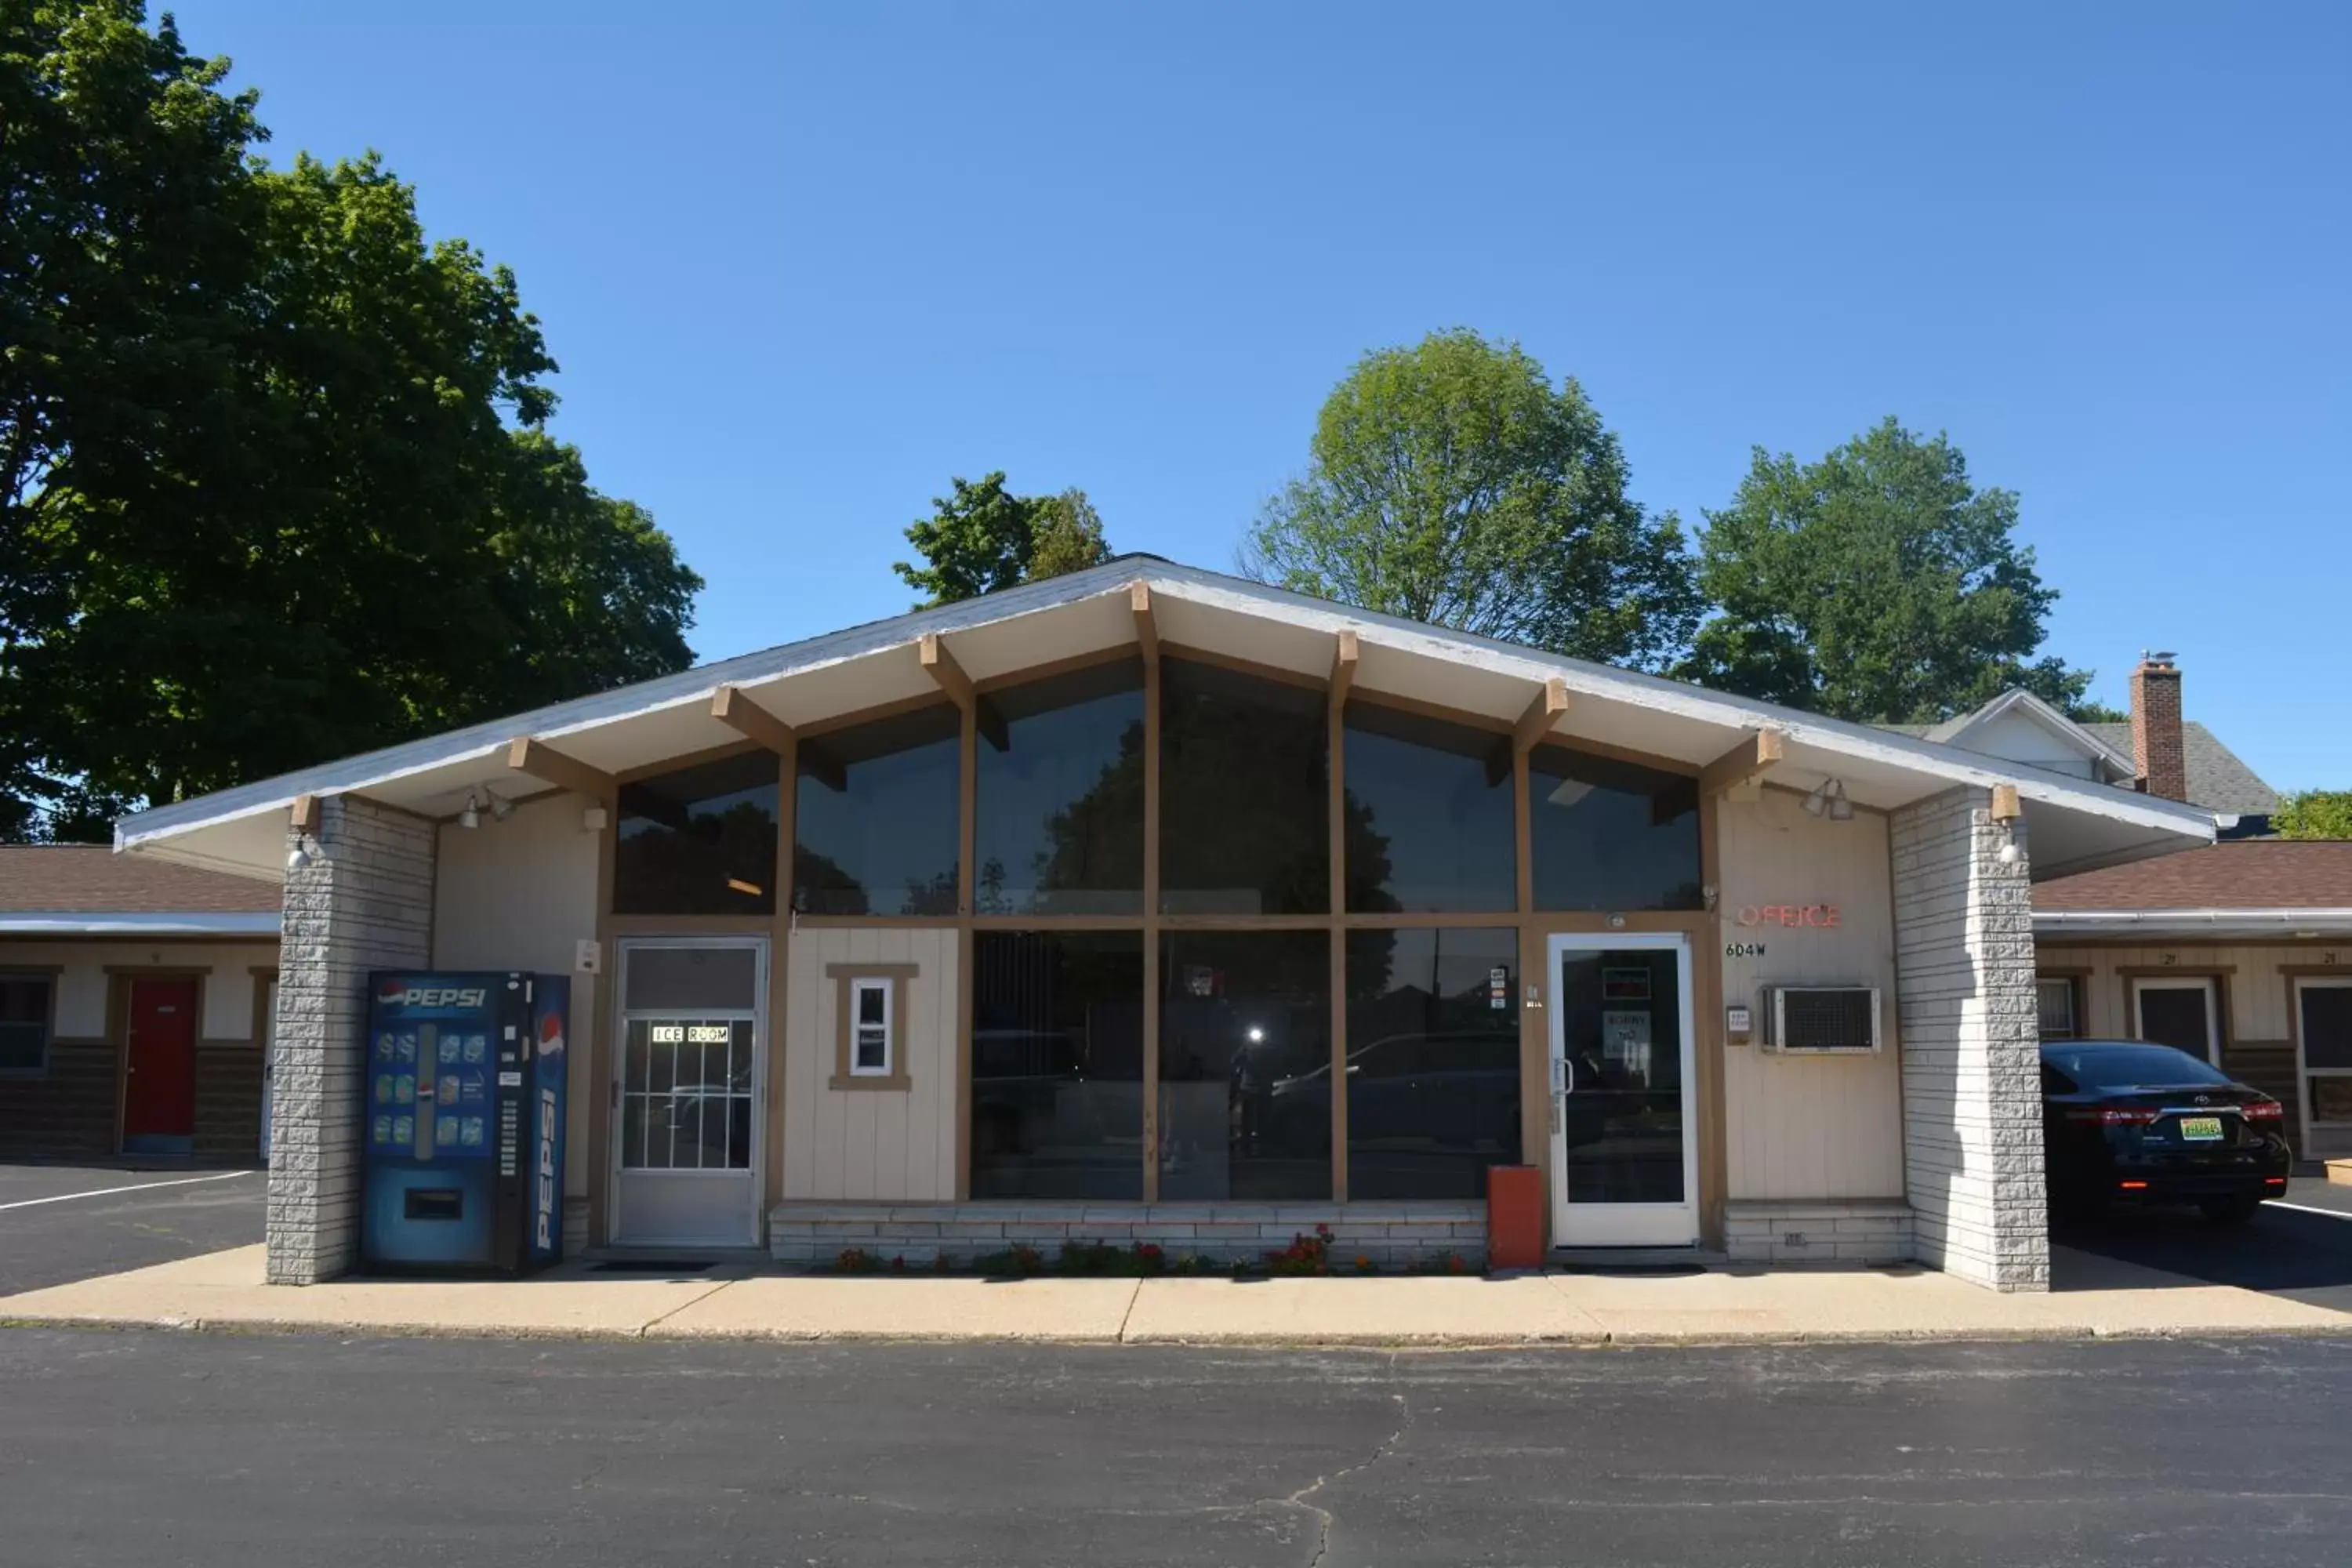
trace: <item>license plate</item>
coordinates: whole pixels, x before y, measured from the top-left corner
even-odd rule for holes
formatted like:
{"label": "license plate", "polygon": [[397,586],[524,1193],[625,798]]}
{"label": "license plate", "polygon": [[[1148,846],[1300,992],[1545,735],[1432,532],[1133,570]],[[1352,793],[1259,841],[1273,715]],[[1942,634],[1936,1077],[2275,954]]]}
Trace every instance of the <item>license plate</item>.
{"label": "license plate", "polygon": [[2183,1141],[2218,1141],[2224,1135],[2221,1119],[2216,1116],[2182,1117],[2179,1122],[2179,1133]]}

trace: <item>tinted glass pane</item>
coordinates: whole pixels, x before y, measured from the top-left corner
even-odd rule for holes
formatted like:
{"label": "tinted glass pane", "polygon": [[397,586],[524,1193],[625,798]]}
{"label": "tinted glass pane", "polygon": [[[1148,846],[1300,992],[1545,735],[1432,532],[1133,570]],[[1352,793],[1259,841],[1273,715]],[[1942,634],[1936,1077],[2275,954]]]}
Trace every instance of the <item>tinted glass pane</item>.
{"label": "tinted glass pane", "polygon": [[887,993],[883,987],[867,985],[858,987],[857,1006],[858,1022],[867,1025],[882,1025],[887,1020]]}
{"label": "tinted glass pane", "polygon": [[759,950],[746,946],[715,947],[630,946],[625,949],[623,1007],[626,1010],[702,1008],[727,1011],[752,1011],[758,1007]]}
{"label": "tinted glass pane", "polygon": [[1606,951],[1570,950],[1562,955],[1555,999],[1570,1078],[1561,1112],[1568,1198],[1570,1204],[1679,1203],[1685,1195],[1679,958],[1670,950],[1635,948]]}
{"label": "tinted glass pane", "polygon": [[795,907],[813,913],[953,915],[958,897],[958,793],[961,718],[953,706],[939,706],[803,741],[798,749]]}
{"label": "tinted glass pane", "polygon": [[2301,990],[2301,1019],[2305,1067],[2315,1068],[2338,1069],[2352,1068],[2352,985],[2305,984]]}
{"label": "tinted glass pane", "polygon": [[2042,1038],[2048,1040],[2070,1038],[2076,1034],[2074,1013],[2074,982],[2071,978],[2040,979],[2037,988],[2039,1030]]}
{"label": "tinted glass pane", "polygon": [[2202,984],[2182,987],[2151,985],[2142,986],[2137,994],[2140,1027],[2137,1032],[2140,1038],[2180,1049],[2210,1059],[2209,993]]}
{"label": "tinted glass pane", "polygon": [[986,700],[1002,730],[985,729],[978,754],[976,900],[980,911],[997,913],[1139,913],[1142,906],[1143,696],[1141,665],[1121,662],[992,693]]}
{"label": "tinted glass pane", "polygon": [[50,981],[45,976],[0,976],[0,1024],[47,1024]]}
{"label": "tinted glass pane", "polygon": [[1163,946],[1159,1104],[1160,1195],[1164,1200],[1327,1199],[1330,1194],[1330,1058],[1329,936],[1323,931],[1171,932]]}
{"label": "tinted glass pane", "polygon": [[1323,693],[1185,660],[1162,660],[1161,851],[1162,909],[1167,912],[1316,913],[1328,911],[1328,700]]}
{"label": "tinted glass pane", "polygon": [[1347,711],[1343,777],[1348,810],[1346,844],[1349,910],[1359,912],[1509,910],[1517,899],[1509,741],[1506,738],[1362,702]]}
{"label": "tinted glass pane", "polygon": [[1587,910],[1701,909],[1698,792],[1695,779],[1613,759],[1582,754],[1548,744],[1530,753],[1530,815],[1535,899],[1538,909]]}
{"label": "tinted glass pane", "polygon": [[2315,1076],[2306,1079],[2311,1120],[2314,1123],[2352,1124],[2352,1076]]}
{"label": "tinted glass pane", "polygon": [[620,786],[613,907],[620,913],[772,913],[775,908],[776,834],[780,773],[774,753],[761,751],[711,762]]}
{"label": "tinted glass pane", "polygon": [[1139,932],[979,932],[973,936],[973,1014],[971,1153],[973,1197],[1139,1200],[1142,1194],[1142,940]]}
{"label": "tinted glass pane", "polygon": [[1412,929],[1352,931],[1347,938],[1349,1194],[1351,1199],[1476,1198],[1485,1196],[1486,1167],[1521,1163],[1517,931]]}
{"label": "tinted glass pane", "polygon": [[2198,1058],[2175,1048],[2145,1045],[2102,1045],[2083,1047],[2044,1047],[2044,1060],[2089,1092],[2105,1092],[2146,1087],[2168,1087],[2228,1083],[2228,1077]]}

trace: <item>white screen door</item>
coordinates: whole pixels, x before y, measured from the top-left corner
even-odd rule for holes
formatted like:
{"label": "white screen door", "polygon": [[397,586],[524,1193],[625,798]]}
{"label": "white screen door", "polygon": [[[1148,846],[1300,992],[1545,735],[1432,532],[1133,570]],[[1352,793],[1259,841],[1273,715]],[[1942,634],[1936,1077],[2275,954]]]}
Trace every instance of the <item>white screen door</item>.
{"label": "white screen door", "polygon": [[767,942],[759,938],[626,939],[620,942],[613,1110],[613,1243],[626,1246],[751,1247],[759,1243],[766,1068]]}
{"label": "white screen door", "polygon": [[1691,948],[1680,933],[1596,933],[1552,936],[1549,942],[1553,1244],[1561,1247],[1691,1246],[1698,1237]]}

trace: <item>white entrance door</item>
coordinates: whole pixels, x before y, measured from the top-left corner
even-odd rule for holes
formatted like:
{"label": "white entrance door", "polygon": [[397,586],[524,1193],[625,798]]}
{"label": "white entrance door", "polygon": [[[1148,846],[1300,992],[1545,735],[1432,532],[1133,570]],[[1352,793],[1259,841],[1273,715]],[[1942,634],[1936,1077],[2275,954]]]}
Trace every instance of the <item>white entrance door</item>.
{"label": "white entrance door", "polygon": [[2138,977],[2132,982],[2137,1036],[2142,1040],[2171,1046],[2219,1066],[2221,1057],[2216,982],[2210,976],[2189,976],[2179,978]]}
{"label": "white entrance door", "polygon": [[1563,1247],[1691,1246],[1698,1240],[1691,946],[1680,933],[1596,933],[1552,936],[1549,943],[1548,978],[1552,1099],[1552,1243]]}
{"label": "white entrance door", "polygon": [[2297,1152],[2306,1159],[2336,1159],[2352,1155],[2352,978],[2329,977],[2300,977],[2296,981],[2298,1064],[2304,1132]]}
{"label": "white entrance door", "polygon": [[613,1095],[612,1241],[618,1246],[743,1247],[760,1243],[766,1064],[767,942],[754,937],[634,938],[618,942],[617,1025]]}

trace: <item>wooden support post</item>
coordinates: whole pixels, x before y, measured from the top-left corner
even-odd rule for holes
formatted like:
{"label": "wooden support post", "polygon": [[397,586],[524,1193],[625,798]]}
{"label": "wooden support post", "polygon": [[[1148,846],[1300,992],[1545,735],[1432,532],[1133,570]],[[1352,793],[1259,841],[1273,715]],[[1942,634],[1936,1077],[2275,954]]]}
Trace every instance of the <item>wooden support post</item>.
{"label": "wooden support post", "polygon": [[926,632],[919,641],[919,659],[923,668],[945,693],[976,721],[978,731],[999,752],[1010,750],[1009,731],[1001,716],[980,692],[939,634]]}

